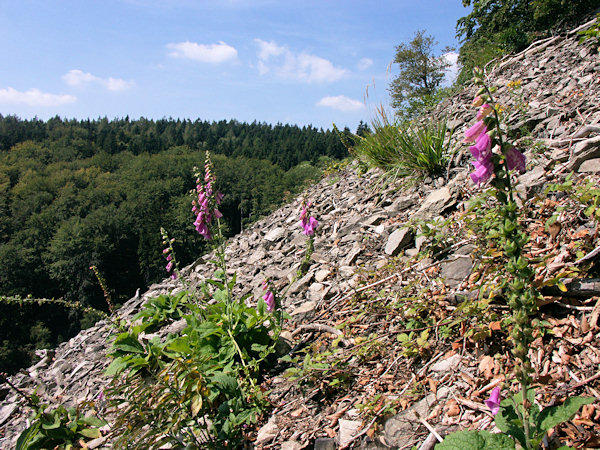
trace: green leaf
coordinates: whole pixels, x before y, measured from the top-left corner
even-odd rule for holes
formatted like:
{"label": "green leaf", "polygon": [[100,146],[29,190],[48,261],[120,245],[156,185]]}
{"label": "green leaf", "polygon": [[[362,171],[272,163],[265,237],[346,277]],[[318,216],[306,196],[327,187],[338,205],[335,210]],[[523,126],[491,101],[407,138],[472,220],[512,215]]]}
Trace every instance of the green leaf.
{"label": "green leaf", "polygon": [[494,450],[515,449],[515,445],[512,439],[504,434],[493,434],[486,431],[460,431],[451,434],[446,437],[442,443],[436,445],[435,449],[450,450]]}
{"label": "green leaf", "polygon": [[124,361],[124,359],[119,357],[119,358],[114,359],[105,371],[105,375],[110,376],[114,376],[122,372],[128,365],[126,361]]}
{"label": "green leaf", "polygon": [[537,423],[539,430],[546,432],[550,429],[563,422],[570,420],[577,412],[581,406],[592,403],[596,400],[591,397],[583,397],[579,396],[577,397],[570,397],[561,405],[546,408],[539,414]]}
{"label": "green leaf", "polygon": [[166,348],[169,351],[183,354],[188,356],[191,352],[191,348],[189,343],[189,339],[186,335],[186,337],[180,337],[175,339],[168,344]]}
{"label": "green leaf", "polygon": [[96,428],[87,428],[79,431],[79,435],[80,434],[87,438],[94,439],[101,437],[100,429]]}
{"label": "green leaf", "polygon": [[117,337],[117,338],[113,344],[113,349],[119,350],[130,353],[144,353],[144,348],[139,342],[136,337],[133,336],[128,333],[125,333]]}
{"label": "green leaf", "polygon": [[48,430],[57,429],[61,424],[61,418],[59,414],[55,412],[53,415],[53,419],[54,419],[52,423],[48,423],[42,424],[42,428],[46,430]]}

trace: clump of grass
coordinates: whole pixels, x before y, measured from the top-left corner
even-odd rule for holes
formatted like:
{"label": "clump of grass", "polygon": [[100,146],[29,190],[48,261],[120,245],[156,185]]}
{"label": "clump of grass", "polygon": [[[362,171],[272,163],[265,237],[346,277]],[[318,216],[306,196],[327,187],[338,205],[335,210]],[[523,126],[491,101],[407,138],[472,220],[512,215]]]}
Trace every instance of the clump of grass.
{"label": "clump of grass", "polygon": [[445,120],[431,121],[422,125],[406,124],[390,120],[383,107],[379,107],[375,118],[372,122],[373,132],[361,137],[355,136],[355,144],[353,151],[357,158],[371,167],[378,167],[394,176],[401,177],[411,176],[416,177],[431,176],[441,174],[446,168],[451,152],[450,140],[452,133],[448,132]]}

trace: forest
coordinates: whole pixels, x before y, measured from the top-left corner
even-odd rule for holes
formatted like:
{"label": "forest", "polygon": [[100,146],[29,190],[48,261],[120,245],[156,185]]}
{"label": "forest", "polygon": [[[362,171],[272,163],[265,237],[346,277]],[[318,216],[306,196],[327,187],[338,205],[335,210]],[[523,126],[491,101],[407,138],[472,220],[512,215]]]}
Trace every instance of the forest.
{"label": "forest", "polygon": [[229,236],[239,232],[244,226],[265,215],[319,176],[324,165],[346,156],[347,151],[336,132],[308,127],[227,121],[213,122],[166,119],[65,120],[58,117],[45,121],[0,115],[0,294],[5,299],[0,305],[0,371],[13,372],[30,363],[35,349],[53,346],[99,319],[95,314],[53,303],[21,303],[18,298],[60,299],[105,312],[108,306],[91,266],[95,266],[104,278],[113,302],[121,305],[139,289],[143,292],[149,285],[166,277],[160,231],[162,226],[175,241],[174,247],[183,267],[207,251],[206,242],[194,231],[190,192],[195,188],[194,166],[202,167],[206,150],[210,150],[219,188],[225,195],[221,206]]}

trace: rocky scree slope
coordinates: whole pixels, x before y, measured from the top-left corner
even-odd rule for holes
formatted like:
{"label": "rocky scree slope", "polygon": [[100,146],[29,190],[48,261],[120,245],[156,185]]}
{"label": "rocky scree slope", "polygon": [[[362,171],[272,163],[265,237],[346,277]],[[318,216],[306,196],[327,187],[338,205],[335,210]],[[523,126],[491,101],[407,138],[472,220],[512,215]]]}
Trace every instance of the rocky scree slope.
{"label": "rocky scree slope", "polygon": [[[430,449],[436,441],[432,428],[442,435],[456,428],[494,429],[493,421],[483,403],[490,390],[510,373],[511,361],[500,319],[506,311],[501,302],[467,312],[459,305],[466,298],[476,305],[477,289],[494,275],[494,266],[485,253],[484,244],[469,231],[466,202],[480,191],[469,182],[468,148],[459,144],[464,130],[474,122],[475,110],[470,106],[475,90],[469,88],[439,105],[433,116],[447,116],[454,132],[455,154],[446,176],[410,185],[388,185],[376,170],[359,177],[353,164],[306,190],[304,194],[227,242],[227,255],[231,272],[237,272],[239,294],[252,291],[258,299],[263,279],[269,278],[283,289],[292,282],[304,256],[305,239],[297,222],[303,198],[313,202],[313,213],[320,222],[309,271],[289,288],[283,306],[292,316],[284,334],[292,346],[302,343],[333,368],[327,372],[306,372],[296,381],[280,376],[265,380],[275,410],[250,436],[255,448],[404,448],[415,444]],[[540,261],[535,271],[541,283],[567,267],[581,268],[576,280],[566,284],[567,292],[547,287],[540,315],[546,322],[548,331],[533,344],[530,354],[537,376],[539,402],[543,405],[559,402],[567,395],[583,394],[600,398],[600,283],[598,277],[598,222],[582,214],[584,207],[565,194],[545,195],[544,189],[574,171],[577,182],[600,183],[600,56],[590,43],[578,45],[578,36],[573,32],[535,43],[530,48],[501,62],[490,74],[500,104],[505,105],[511,130],[522,135],[519,146],[527,150],[528,171],[519,177],[520,201],[532,209],[525,221],[533,241],[529,249]],[[102,373],[110,362],[106,356],[111,330],[108,321],[102,321],[52,350],[43,351],[39,362],[10,379],[21,391],[36,392],[48,402],[75,405],[94,399],[109,381]],[[0,388],[0,448],[13,448],[31,413],[22,399],[6,384]],[[580,446],[599,446],[600,408],[597,403],[586,406],[576,420],[556,431],[552,436]],[[180,289],[180,283],[168,279],[127,302],[118,313],[121,318],[131,318],[149,298]],[[436,255],[437,244],[418,235],[418,220],[436,220],[446,242],[445,251]],[[192,283],[199,283],[213,271],[207,255],[182,271]],[[91,443],[89,448],[110,448],[109,434]],[[545,221],[560,208],[559,227],[544,227]],[[177,321],[161,331],[162,336],[182,328]],[[507,84],[520,81],[520,98]],[[454,332],[445,325],[458,320]]]}

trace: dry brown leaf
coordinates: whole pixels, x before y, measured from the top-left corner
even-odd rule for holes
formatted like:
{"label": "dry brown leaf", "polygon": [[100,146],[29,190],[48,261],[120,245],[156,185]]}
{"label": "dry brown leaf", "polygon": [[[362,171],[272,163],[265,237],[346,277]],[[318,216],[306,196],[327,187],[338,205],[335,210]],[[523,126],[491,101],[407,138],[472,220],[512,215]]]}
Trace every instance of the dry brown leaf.
{"label": "dry brown leaf", "polygon": [[490,322],[489,325],[490,330],[495,331],[501,331],[502,327],[501,326],[501,322],[499,321],[492,321],[494,322]]}
{"label": "dry brown leaf", "polygon": [[335,438],[337,433],[332,428],[326,427],[324,431],[325,431],[329,438]]}
{"label": "dry brown leaf", "polygon": [[495,367],[495,362],[493,358],[489,355],[485,355],[480,362],[478,368],[480,373],[484,375],[486,379],[492,379]]}
{"label": "dry brown leaf", "polygon": [[439,383],[439,381],[433,379],[428,377],[427,379],[426,379],[429,385],[429,388],[434,394],[437,393],[437,387]]}
{"label": "dry brown leaf", "polygon": [[446,404],[446,406],[445,406],[447,410],[446,415],[449,417],[454,417],[460,414],[460,407],[458,403],[455,399],[450,399]]}

